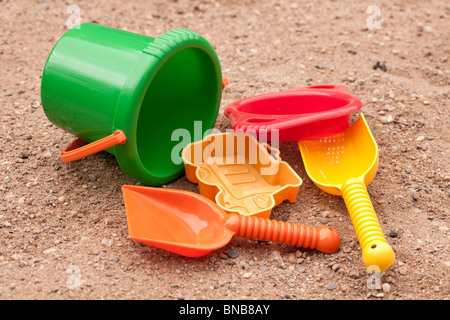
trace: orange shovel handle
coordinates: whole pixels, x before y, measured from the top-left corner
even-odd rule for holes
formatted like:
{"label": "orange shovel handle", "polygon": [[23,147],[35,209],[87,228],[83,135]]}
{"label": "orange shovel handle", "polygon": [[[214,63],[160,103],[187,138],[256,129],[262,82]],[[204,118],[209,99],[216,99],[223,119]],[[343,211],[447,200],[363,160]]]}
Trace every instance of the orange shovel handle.
{"label": "orange shovel handle", "polygon": [[273,220],[265,218],[237,215],[232,214],[225,219],[225,227],[229,230],[235,232],[238,236],[265,241],[270,241],[312,249],[316,249],[325,253],[334,253],[339,249],[340,243],[340,238],[338,234],[333,228],[325,226],[316,228],[308,226]]}
{"label": "orange shovel handle", "polygon": [[118,144],[124,144],[126,141],[126,137],[124,133],[120,130],[116,130],[113,134],[92,143],[88,143],[81,139],[77,139],[72,142],[65,150],[60,153],[60,159],[64,162],[70,162],[81,159],[88,156],[99,152],[105,150]]}
{"label": "orange shovel handle", "polygon": [[229,84],[229,82],[228,78],[224,77],[222,80],[222,91],[225,87],[225,86]]}

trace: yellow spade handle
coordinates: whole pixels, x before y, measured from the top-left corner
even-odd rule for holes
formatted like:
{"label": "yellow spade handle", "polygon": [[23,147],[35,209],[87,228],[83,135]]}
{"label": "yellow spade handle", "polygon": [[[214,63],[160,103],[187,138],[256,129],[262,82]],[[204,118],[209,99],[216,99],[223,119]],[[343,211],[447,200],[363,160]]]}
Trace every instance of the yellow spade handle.
{"label": "yellow spade handle", "polygon": [[388,269],[393,263],[395,259],[395,254],[393,250],[387,242],[385,238],[369,196],[367,190],[365,183],[360,179],[350,178],[342,186],[341,191],[362,249],[362,256],[365,267],[374,271],[378,271],[373,269],[374,266],[379,268],[379,272]]}

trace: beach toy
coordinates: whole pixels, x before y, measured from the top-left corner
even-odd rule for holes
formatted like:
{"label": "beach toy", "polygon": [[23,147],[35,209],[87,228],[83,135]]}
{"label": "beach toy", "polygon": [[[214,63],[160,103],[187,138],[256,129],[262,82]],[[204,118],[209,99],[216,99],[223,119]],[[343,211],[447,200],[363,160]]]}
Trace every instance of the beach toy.
{"label": "beach toy", "polygon": [[[176,145],[180,150],[190,142],[195,141],[194,121],[202,123],[200,140],[206,131],[214,126],[219,108],[223,85],[220,63],[214,49],[208,42],[193,31],[181,29],[170,31],[154,38],[90,23],[86,23],[67,31],[56,44],[48,58],[42,76],[41,92],[42,106],[47,117],[55,125],[78,137],[60,156],[63,162],[74,161],[103,150],[113,154],[124,173],[146,185],[160,185],[175,179],[184,172],[183,164],[172,161],[171,152]],[[191,140],[179,142],[172,138],[172,132],[181,128],[191,133]]]}
{"label": "beach toy", "polygon": [[285,200],[289,200],[292,204],[296,199],[302,180],[288,164],[280,159],[279,152],[276,148],[272,148],[267,144],[260,144],[253,135],[241,132],[230,132],[207,135],[203,140],[189,144],[182,152],[182,158],[184,162],[186,175],[191,182],[199,184],[199,193],[214,201],[227,213],[235,213],[246,216],[253,215],[268,218],[273,207],[278,205]]}
{"label": "beach toy", "polygon": [[235,131],[254,132],[259,136],[264,132],[263,139],[267,136],[266,141],[272,141],[272,131],[278,130],[278,136],[273,138],[282,141],[295,141],[317,139],[333,135],[342,132],[350,126],[350,115],[362,108],[362,102],[356,97],[350,94],[344,86],[324,85],[317,85],[279,92],[264,94],[246,98],[233,102],[225,108],[224,113],[229,119],[232,127]]}
{"label": "beach toy", "polygon": [[317,140],[299,141],[299,146],[307,174],[316,185],[325,192],[343,197],[345,202],[362,249],[362,258],[366,267],[376,266],[382,271],[390,267],[394,261],[395,257],[394,251],[386,241],[369,196],[366,187],[372,180],[376,174],[378,166],[379,158],[377,145],[370,131],[363,114],[361,114],[358,120],[345,131],[337,135]]}
{"label": "beach toy", "polygon": [[200,257],[225,246],[229,243],[233,236],[238,236],[265,241],[271,241],[301,247],[319,250],[325,253],[333,253],[338,250],[340,243],[339,234],[332,228],[327,226],[313,227],[255,217],[248,217],[235,214],[228,215],[212,201],[198,194],[191,192],[167,189],[125,185],[122,188],[128,223],[129,237],[133,240],[189,257]]}

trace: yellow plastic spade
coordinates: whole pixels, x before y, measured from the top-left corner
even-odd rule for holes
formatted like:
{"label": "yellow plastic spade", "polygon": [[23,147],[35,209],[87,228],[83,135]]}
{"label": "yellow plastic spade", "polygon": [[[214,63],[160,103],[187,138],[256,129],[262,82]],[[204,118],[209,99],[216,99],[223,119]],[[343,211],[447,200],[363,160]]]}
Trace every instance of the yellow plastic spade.
{"label": "yellow plastic spade", "polygon": [[299,141],[299,146],[307,174],[315,184],[325,192],[343,197],[345,202],[362,249],[362,257],[366,268],[377,266],[382,272],[394,263],[395,254],[385,238],[369,196],[366,187],[372,180],[376,174],[379,160],[378,148],[364,117],[361,112],[360,118],[345,131],[337,135],[317,140]]}

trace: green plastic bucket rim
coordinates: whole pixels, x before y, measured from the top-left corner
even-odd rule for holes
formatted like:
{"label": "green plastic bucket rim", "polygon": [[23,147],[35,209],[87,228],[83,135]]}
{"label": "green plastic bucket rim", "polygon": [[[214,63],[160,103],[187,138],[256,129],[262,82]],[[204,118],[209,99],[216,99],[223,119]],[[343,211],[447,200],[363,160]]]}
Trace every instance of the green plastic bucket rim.
{"label": "green plastic bucket rim", "polygon": [[127,175],[145,184],[154,185],[160,185],[175,179],[184,172],[184,165],[180,165],[178,170],[167,176],[157,174],[148,169],[140,159],[137,141],[137,129],[139,117],[143,100],[155,76],[164,63],[181,50],[189,48],[198,48],[208,54],[216,70],[218,98],[214,110],[210,110],[211,118],[209,123],[203,123],[202,126],[205,130],[213,127],[216,121],[220,105],[222,90],[222,77],[220,64],[217,55],[210,43],[193,31],[185,29],[177,29],[167,32],[156,38],[144,49],[141,56],[130,73],[122,89],[118,100],[114,117],[112,132],[119,130],[124,132],[127,140],[125,144],[114,146],[114,152],[119,166]]}

